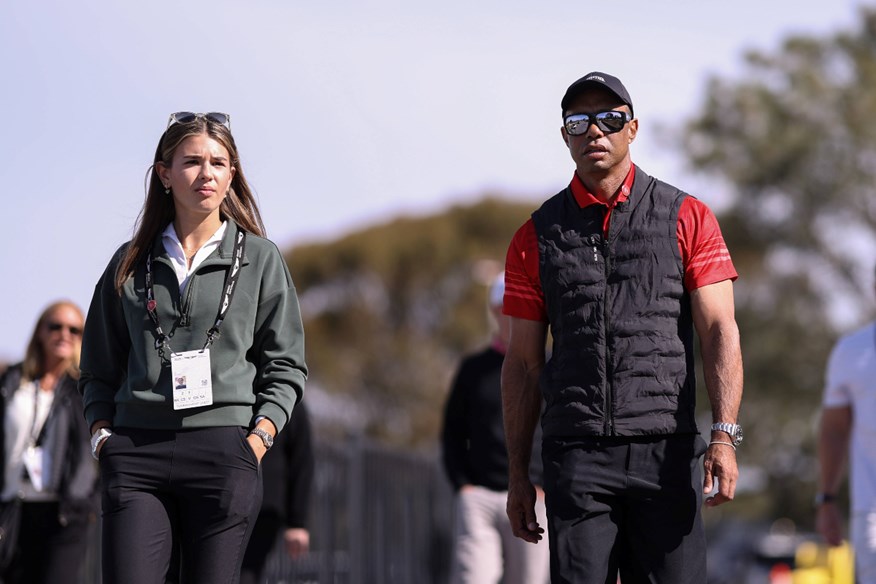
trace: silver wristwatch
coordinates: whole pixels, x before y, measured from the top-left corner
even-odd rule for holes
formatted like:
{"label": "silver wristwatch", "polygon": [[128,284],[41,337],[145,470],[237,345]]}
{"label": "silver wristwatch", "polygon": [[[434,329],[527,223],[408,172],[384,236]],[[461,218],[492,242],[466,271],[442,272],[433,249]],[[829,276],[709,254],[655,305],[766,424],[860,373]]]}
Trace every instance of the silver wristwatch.
{"label": "silver wristwatch", "polygon": [[98,460],[97,450],[102,443],[112,435],[112,431],[106,427],[102,427],[93,434],[91,438],[91,452],[94,459]]}
{"label": "silver wristwatch", "polygon": [[256,427],[249,431],[249,434],[258,436],[263,442],[264,445],[267,451],[273,446],[274,439],[272,435],[264,429]]}
{"label": "silver wristwatch", "polygon": [[741,425],[724,422],[720,422],[718,423],[713,423],[711,427],[711,431],[721,431],[730,435],[733,446],[738,446],[743,440],[743,433]]}

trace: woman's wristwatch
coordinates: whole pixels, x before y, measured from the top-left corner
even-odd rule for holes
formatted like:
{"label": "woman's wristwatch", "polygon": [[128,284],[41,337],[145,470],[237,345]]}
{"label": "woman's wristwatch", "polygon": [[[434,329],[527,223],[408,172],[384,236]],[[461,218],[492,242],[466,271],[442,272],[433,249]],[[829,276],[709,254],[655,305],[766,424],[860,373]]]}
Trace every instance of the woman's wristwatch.
{"label": "woman's wristwatch", "polygon": [[273,446],[274,439],[272,435],[267,431],[261,428],[256,427],[249,431],[249,435],[255,435],[259,437],[262,441],[267,451]]}
{"label": "woman's wristwatch", "polygon": [[101,427],[91,436],[91,452],[94,459],[98,460],[97,450],[102,443],[112,435],[112,431],[107,427]]}

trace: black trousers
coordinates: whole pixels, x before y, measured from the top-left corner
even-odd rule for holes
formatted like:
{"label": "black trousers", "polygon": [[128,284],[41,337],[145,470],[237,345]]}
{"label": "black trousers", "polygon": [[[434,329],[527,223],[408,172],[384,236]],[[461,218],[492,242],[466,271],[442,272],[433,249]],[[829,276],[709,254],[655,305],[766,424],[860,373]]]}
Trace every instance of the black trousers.
{"label": "black trousers", "polygon": [[258,516],[255,526],[244,556],[240,584],[263,584],[262,576],[267,559],[276,544],[279,533],[284,526],[282,518],[275,512],[261,512]]}
{"label": "black trousers", "polygon": [[700,584],[706,582],[706,544],[701,514],[702,484],[699,460],[707,446],[699,435],[673,435],[654,437],[601,437],[545,439],[543,449],[552,584],[615,584],[619,573],[624,584]]}
{"label": "black trousers", "polygon": [[260,468],[255,455],[246,440],[246,429],[238,427],[217,427],[173,431],[120,428],[103,444],[100,455],[102,502],[102,554],[103,584],[164,584],[174,548],[179,545],[179,571],[182,584],[234,584],[238,582],[243,554],[261,503],[262,489]]}
{"label": "black trousers", "polygon": [[2,583],[7,584],[51,584],[61,582],[74,584],[82,581],[81,573],[92,525],[86,517],[73,518],[63,526],[59,522],[59,504],[55,502],[24,502],[22,506],[21,524],[17,546],[18,550],[6,573],[2,574]]}

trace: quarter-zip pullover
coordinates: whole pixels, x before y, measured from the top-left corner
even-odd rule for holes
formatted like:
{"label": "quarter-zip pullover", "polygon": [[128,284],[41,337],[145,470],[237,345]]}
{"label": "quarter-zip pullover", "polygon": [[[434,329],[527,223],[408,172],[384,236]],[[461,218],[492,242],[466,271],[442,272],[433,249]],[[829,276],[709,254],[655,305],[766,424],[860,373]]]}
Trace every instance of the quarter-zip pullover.
{"label": "quarter-zip pullover", "polygon": [[[285,425],[294,406],[302,397],[307,371],[304,359],[304,335],[295,287],[279,249],[268,240],[248,233],[243,264],[233,300],[210,351],[213,405],[174,411],[173,406],[170,362],[154,348],[158,334],[146,311],[145,267],[141,264],[123,286],[120,295],[113,286],[117,267],[128,244],[123,245],[114,255],[95,288],[84,331],[79,388],[83,395],[85,416],[90,426],[97,420],[109,420],[115,426],[154,429],[171,429],[218,426],[250,426],[261,414],[271,420],[279,430]],[[177,277],[159,234],[152,247],[156,310],[173,352],[201,349],[206,342],[206,331],[214,324],[222,297],[226,274],[232,262],[233,244],[239,227],[230,220],[220,245],[195,270],[181,295]]]}

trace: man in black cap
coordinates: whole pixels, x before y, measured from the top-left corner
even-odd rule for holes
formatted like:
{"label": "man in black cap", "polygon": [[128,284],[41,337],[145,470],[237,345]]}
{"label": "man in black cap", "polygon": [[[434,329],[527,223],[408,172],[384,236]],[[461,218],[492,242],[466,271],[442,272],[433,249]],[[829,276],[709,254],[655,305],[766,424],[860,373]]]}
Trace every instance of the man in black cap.
{"label": "man in black cap", "polygon": [[[545,202],[516,233],[507,253],[504,313],[512,317],[512,333],[502,372],[503,407],[509,462],[508,514],[515,536],[536,543],[544,532],[534,515],[535,490],[527,475],[532,438],[543,394],[543,456],[552,583],[602,584],[615,582],[619,572],[623,583],[701,584],[707,580],[701,507],[704,493],[709,507],[733,500],[738,473],[735,449],[743,437],[737,419],[742,393],[742,364],[732,285],[737,276],[714,214],[699,200],[646,174],[631,162],[630,146],[639,131],[630,95],[619,79],[596,71],[572,83],[562,100],[562,136],[576,167],[570,186]],[[713,424],[708,445],[700,436],[695,421],[694,330],[698,335]],[[544,359],[548,329],[553,339],[551,359]]]}

